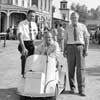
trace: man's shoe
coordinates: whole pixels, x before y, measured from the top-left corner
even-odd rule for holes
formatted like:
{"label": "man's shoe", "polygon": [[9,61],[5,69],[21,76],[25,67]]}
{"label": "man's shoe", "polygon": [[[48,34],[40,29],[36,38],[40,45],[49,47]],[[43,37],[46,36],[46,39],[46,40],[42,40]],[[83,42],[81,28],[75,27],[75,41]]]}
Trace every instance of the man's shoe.
{"label": "man's shoe", "polygon": [[69,92],[72,94],[76,93],[75,92],[75,90],[73,89]]}
{"label": "man's shoe", "polygon": [[22,78],[25,78],[25,75],[23,73]]}
{"label": "man's shoe", "polygon": [[79,95],[82,96],[86,96],[84,92],[79,92]]}

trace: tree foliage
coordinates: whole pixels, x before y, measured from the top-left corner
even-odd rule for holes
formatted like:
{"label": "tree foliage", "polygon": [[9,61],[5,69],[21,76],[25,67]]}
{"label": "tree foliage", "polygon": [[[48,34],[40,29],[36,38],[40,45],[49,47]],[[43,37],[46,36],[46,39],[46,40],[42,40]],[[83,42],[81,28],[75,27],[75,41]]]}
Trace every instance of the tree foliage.
{"label": "tree foliage", "polygon": [[78,3],[79,4],[72,3],[71,6],[71,10],[73,10],[79,13],[80,17],[80,19],[79,20],[83,22],[85,22],[86,19],[98,19],[100,15],[100,7],[99,5],[96,9],[92,8],[89,10],[88,9],[86,5],[84,4],[85,5],[81,5]]}
{"label": "tree foliage", "polygon": [[72,3],[71,8],[73,10],[79,13],[80,17],[79,21],[85,22],[86,19],[88,15],[88,10],[86,6],[84,5],[83,5]]}

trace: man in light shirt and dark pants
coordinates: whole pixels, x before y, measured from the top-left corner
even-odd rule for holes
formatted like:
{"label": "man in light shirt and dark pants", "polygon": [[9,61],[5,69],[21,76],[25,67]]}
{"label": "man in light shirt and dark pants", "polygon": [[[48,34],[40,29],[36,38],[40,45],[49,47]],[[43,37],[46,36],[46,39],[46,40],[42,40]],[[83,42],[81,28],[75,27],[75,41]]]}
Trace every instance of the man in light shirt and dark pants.
{"label": "man in light shirt and dark pants", "polygon": [[84,71],[85,67],[85,56],[87,56],[89,43],[89,34],[85,25],[79,22],[78,23],[79,16],[77,12],[73,12],[71,15],[71,21],[72,23],[67,26],[65,34],[64,49],[64,56],[67,50],[67,54],[68,68],[69,81],[71,92],[71,93],[75,93],[75,86],[74,82],[75,70],[76,68],[76,74],[77,78],[76,76],[78,87],[79,95],[84,96],[85,96],[85,69]]}
{"label": "man in light shirt and dark pants", "polygon": [[18,26],[18,30],[17,30],[19,42],[20,42],[18,48],[18,49],[21,53],[22,54],[21,59],[21,67],[22,65],[21,73],[24,78],[24,74],[25,64],[27,56],[29,56],[33,54],[34,54],[34,49],[35,49],[34,45],[34,41],[36,38],[37,32],[38,34],[38,29],[36,24],[35,21],[35,11],[31,10],[30,9],[27,13],[27,18],[25,20],[20,22]]}

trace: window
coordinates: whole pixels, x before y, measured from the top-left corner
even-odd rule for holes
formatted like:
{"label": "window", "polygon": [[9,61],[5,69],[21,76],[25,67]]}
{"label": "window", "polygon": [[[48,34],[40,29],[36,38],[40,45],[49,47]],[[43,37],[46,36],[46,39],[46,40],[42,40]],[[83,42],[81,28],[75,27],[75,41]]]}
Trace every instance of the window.
{"label": "window", "polygon": [[38,8],[38,0],[32,0],[32,5],[36,5]]}
{"label": "window", "polygon": [[15,0],[15,4],[18,5],[18,0]]}
{"label": "window", "polygon": [[8,0],[8,4],[12,5],[10,4],[12,4],[12,0]]}
{"label": "window", "polygon": [[22,0],[22,6],[24,6],[24,0]]}
{"label": "window", "polygon": [[41,0],[40,9],[42,9],[42,4],[43,6],[42,1],[42,0]]}
{"label": "window", "polygon": [[62,8],[65,9],[66,7],[66,5],[64,4],[62,4]]}
{"label": "window", "polygon": [[50,5],[51,7],[50,2],[51,4],[50,0],[49,0],[48,11],[50,11]]}
{"label": "window", "polygon": [[67,3],[65,2],[61,2],[60,7],[62,9],[67,9]]}
{"label": "window", "polygon": [[65,21],[66,17],[66,14],[63,14],[63,18]]}
{"label": "window", "polygon": [[45,5],[44,10],[46,10],[47,6],[46,2],[47,3],[46,1],[48,0],[45,0]]}
{"label": "window", "polygon": [[27,7],[30,7],[30,0],[28,0]]}

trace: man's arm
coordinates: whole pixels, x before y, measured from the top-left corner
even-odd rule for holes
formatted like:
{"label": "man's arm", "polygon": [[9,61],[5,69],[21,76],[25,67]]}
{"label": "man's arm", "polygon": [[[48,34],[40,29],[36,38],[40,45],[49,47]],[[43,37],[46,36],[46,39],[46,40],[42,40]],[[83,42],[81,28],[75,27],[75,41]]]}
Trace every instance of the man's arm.
{"label": "man's arm", "polygon": [[83,52],[83,56],[87,56],[88,54],[89,41],[89,37],[86,37],[85,39],[85,43]]}
{"label": "man's arm", "polygon": [[19,51],[23,54],[21,55],[27,55],[28,52],[26,48],[25,47],[23,39],[22,30],[22,26],[19,24],[17,32],[18,32],[18,38],[20,45],[21,51]]}
{"label": "man's arm", "polygon": [[38,27],[36,23],[35,24],[35,32],[34,36],[35,34],[35,40],[38,33]]}
{"label": "man's arm", "polygon": [[88,51],[89,43],[89,37],[86,37],[85,40],[85,44],[84,48],[87,52]]}
{"label": "man's arm", "polygon": [[69,34],[65,33],[64,38],[64,54],[62,55],[66,56],[67,54],[67,47],[68,35]]}
{"label": "man's arm", "polygon": [[24,48],[25,50],[25,46],[23,41],[22,34],[20,33],[18,33],[18,39],[23,50]]}
{"label": "man's arm", "polygon": [[87,56],[88,54],[89,41],[90,34],[89,33],[85,25],[84,37],[84,43],[85,41],[84,47],[83,56]]}

